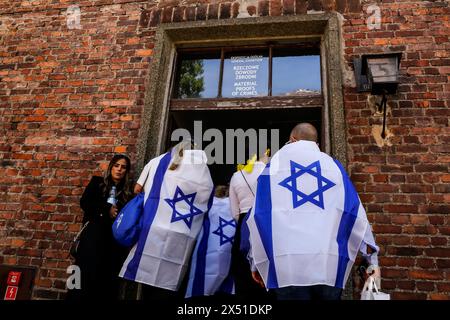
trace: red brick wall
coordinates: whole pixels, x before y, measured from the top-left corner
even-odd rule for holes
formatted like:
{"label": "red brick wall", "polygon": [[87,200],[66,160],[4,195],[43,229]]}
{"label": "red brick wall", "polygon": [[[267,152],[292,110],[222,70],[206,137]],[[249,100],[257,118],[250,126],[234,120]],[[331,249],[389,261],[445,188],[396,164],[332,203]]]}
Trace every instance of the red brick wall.
{"label": "red brick wall", "polygon": [[[0,190],[0,264],[38,266],[34,298],[63,298],[64,292],[69,242],[80,227],[81,213],[78,202],[83,189],[92,174],[101,174],[113,152],[126,152],[135,160],[135,147],[142,114],[146,80],[151,60],[155,28],[159,23],[213,19],[226,19],[238,16],[238,2],[189,0],[133,1],[129,0],[65,1],[10,1],[0,0]],[[310,1],[294,0],[253,1],[247,9],[250,14],[262,16],[273,15],[305,14],[309,10],[336,10],[344,15],[343,32],[346,73],[351,78],[353,57],[364,53],[379,52],[388,46],[402,52],[400,93],[389,100],[388,128],[391,134],[386,144],[380,148],[372,135],[372,126],[381,124],[381,118],[367,102],[367,93],[358,94],[350,78],[344,89],[350,172],[367,210],[382,251],[380,261],[383,268],[383,288],[392,293],[395,299],[437,299],[450,297],[450,229],[448,216],[450,212],[449,135],[450,8],[448,1],[383,1],[380,5],[382,17],[381,29],[369,31],[365,22],[369,15],[365,10],[369,1],[337,0]],[[64,14],[69,3],[81,6],[81,30],[68,30]]]}

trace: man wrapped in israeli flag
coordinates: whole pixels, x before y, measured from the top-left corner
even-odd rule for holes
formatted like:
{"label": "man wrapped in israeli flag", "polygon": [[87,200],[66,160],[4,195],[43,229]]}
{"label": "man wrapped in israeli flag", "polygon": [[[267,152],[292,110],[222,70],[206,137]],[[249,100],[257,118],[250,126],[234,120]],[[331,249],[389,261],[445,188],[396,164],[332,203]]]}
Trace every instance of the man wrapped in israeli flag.
{"label": "man wrapped in israeli flag", "polygon": [[[269,289],[274,289],[277,299],[339,299],[359,249],[372,265],[377,267],[377,248],[366,214],[355,189],[341,164],[320,150],[317,144],[317,131],[311,124],[303,123],[296,126],[291,133],[290,142],[277,152],[258,179],[255,202],[248,221],[250,233],[252,271],[254,279]],[[370,256],[367,252],[367,245],[374,251]],[[379,268],[375,267],[375,276],[379,277]]]}
{"label": "man wrapped in israeli flag", "polygon": [[120,276],[126,279],[146,284],[154,288],[166,289],[161,291],[178,291],[187,270],[190,258],[205,215],[211,206],[213,197],[213,184],[207,164],[206,154],[201,150],[189,150],[185,143],[181,143],[171,151],[151,160],[144,170],[139,181],[144,188],[144,209],[141,232],[137,244],[133,247],[120,272]]}
{"label": "man wrapped in israeli flag", "polygon": [[186,297],[205,296],[210,296],[219,293],[223,293],[230,294],[234,293],[234,285],[233,280],[230,274],[231,256],[232,245],[234,241],[237,224],[231,213],[230,203],[226,186],[216,186],[215,195],[212,206],[204,220],[202,229],[198,238],[192,259]]}

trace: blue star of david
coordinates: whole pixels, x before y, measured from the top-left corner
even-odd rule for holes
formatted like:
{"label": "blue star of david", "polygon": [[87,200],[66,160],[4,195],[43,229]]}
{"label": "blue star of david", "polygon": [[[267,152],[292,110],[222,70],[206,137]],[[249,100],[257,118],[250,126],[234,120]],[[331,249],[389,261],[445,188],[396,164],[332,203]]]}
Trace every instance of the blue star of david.
{"label": "blue star of david", "polygon": [[[190,195],[185,195],[181,189],[177,186],[173,199],[168,198],[164,199],[169,205],[173,210],[171,221],[171,223],[181,220],[185,222],[189,229],[191,228],[193,217],[203,213],[203,211],[194,206],[194,200],[197,193],[188,194]],[[189,206],[189,213],[184,214],[176,210],[176,203],[181,201],[185,201]]]}
{"label": "blue star of david", "polygon": [[219,217],[219,227],[214,231],[212,233],[219,236],[220,238],[220,247],[228,242],[233,243],[234,237],[234,235],[230,237],[229,237],[223,232],[225,227],[229,225],[230,226],[236,228],[236,221],[233,219],[229,220],[229,221],[224,219],[221,217]]}
{"label": "blue star of david", "polygon": [[[315,205],[323,209],[324,209],[323,193],[334,186],[336,184],[321,175],[321,171],[320,162],[318,161],[315,162],[306,167],[303,166],[291,160],[290,162],[291,168],[291,175],[279,183],[279,185],[286,188],[292,192],[293,207],[294,209],[306,203],[306,202],[310,202]],[[317,178],[318,189],[312,193],[308,195],[300,191],[297,186],[297,178],[306,173]]]}

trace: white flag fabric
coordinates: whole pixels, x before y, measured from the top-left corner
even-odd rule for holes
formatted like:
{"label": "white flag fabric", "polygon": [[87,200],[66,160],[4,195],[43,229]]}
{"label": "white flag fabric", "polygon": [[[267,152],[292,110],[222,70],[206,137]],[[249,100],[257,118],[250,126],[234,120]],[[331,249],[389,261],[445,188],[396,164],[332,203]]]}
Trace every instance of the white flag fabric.
{"label": "white flag fabric", "polygon": [[192,258],[186,297],[197,296],[206,296],[213,295],[218,292],[233,293],[233,281],[229,276],[231,261],[231,251],[237,224],[232,215],[231,211],[229,198],[220,198],[214,197],[213,204],[204,220],[202,229],[195,248]]}
{"label": "white flag fabric", "polygon": [[261,175],[258,180],[255,204],[248,220],[252,253],[251,261],[261,275],[267,288],[279,288],[287,286],[308,286],[320,284],[344,288],[369,223],[356,191],[341,164],[320,150],[314,142],[306,141],[299,141],[285,146],[276,153]]}
{"label": "white flag fabric", "polygon": [[162,155],[152,160],[147,178],[151,186],[145,190],[144,213],[141,232],[137,243],[130,252],[119,275],[126,279],[174,291],[178,290],[186,273],[191,255],[201,228],[204,217],[212,203],[213,193],[213,184],[207,164],[206,154],[200,150],[184,150],[184,155],[177,169],[173,170],[168,169],[172,159],[171,152]]}

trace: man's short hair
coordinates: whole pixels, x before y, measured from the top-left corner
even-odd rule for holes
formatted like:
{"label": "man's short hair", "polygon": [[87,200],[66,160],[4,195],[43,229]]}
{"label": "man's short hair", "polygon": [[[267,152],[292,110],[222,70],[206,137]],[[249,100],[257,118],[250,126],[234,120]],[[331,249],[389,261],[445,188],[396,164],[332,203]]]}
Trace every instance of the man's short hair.
{"label": "man's short hair", "polygon": [[292,130],[290,136],[296,139],[297,141],[302,140],[317,142],[318,138],[318,134],[316,129],[312,124],[308,123],[304,122],[306,123],[300,123],[295,126]]}

